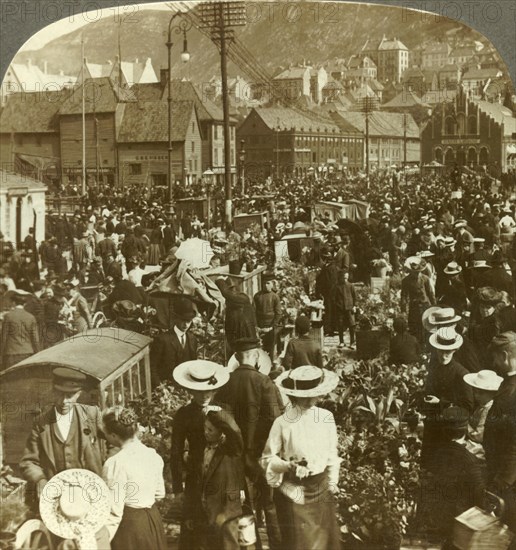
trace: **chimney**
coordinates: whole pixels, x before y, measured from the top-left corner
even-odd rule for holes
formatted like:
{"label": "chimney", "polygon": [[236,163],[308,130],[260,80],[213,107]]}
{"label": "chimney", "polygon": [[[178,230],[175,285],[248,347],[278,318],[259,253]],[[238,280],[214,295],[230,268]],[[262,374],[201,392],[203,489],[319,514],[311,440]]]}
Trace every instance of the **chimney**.
{"label": "chimney", "polygon": [[43,63],[43,70],[44,74],[48,74],[48,64],[46,60]]}
{"label": "chimney", "polygon": [[160,81],[163,85],[163,83],[167,83],[168,79],[168,68],[161,68],[160,71]]}
{"label": "chimney", "polygon": [[139,63],[139,59],[137,58],[136,57],[134,63],[137,64]]}
{"label": "chimney", "polygon": [[27,66],[30,70],[32,67],[32,62],[30,58],[28,59],[27,60]]}

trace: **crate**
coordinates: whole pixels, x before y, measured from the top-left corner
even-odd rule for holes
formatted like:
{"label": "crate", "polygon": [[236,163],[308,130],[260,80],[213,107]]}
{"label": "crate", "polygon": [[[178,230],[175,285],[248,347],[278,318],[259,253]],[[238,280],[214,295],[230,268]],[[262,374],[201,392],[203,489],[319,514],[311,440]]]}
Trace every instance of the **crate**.
{"label": "crate", "polygon": [[506,550],[511,542],[513,535],[505,525],[496,517],[486,512],[478,507],[473,507],[463,513],[455,518],[453,537],[453,544],[460,550],[491,550],[495,548],[498,550]]}

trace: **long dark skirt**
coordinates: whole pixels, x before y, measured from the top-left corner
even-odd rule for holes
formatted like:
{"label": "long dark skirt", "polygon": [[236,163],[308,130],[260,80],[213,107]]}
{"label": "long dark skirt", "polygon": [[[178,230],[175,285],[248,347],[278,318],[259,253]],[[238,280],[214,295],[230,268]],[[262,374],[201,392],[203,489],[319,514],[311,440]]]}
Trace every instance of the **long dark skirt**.
{"label": "long dark skirt", "polygon": [[139,509],[125,506],[123,516],[121,522],[111,543],[112,550],[167,550],[167,546],[162,519],[155,504],[150,508]]}
{"label": "long dark skirt", "polygon": [[282,550],[341,550],[339,529],[336,518],[336,510],[334,500],[329,490],[324,491],[315,502],[304,504],[296,504],[278,490],[274,491],[274,499],[282,537]]}

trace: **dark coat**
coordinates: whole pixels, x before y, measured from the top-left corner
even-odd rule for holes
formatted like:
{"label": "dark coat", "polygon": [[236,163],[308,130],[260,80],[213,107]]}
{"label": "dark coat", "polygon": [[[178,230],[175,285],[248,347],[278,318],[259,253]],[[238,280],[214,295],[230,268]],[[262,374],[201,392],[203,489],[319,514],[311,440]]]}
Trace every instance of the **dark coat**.
{"label": "dark coat", "polygon": [[37,322],[35,316],[21,308],[18,307],[5,314],[2,325],[1,338],[1,349],[2,357],[13,355],[30,355],[39,351],[39,338]]}
{"label": "dark coat", "polygon": [[441,406],[444,407],[448,404],[452,404],[463,407],[473,412],[474,402],[472,388],[463,380],[463,376],[470,372],[453,358],[449,364],[440,366],[434,358],[430,362],[428,375],[426,383],[426,394],[435,396],[441,400]]}
{"label": "dark coat", "polygon": [[[28,439],[24,453],[20,463],[20,467],[23,477],[34,484],[43,479],[49,480],[57,474],[51,432],[56,421],[55,408],[53,407],[37,417],[34,421],[31,433]],[[102,424],[101,413],[98,407],[80,404],[76,404],[75,409],[79,425],[79,448],[70,450],[70,452],[79,454],[79,460],[84,468],[102,476],[102,451],[99,438],[102,434]]]}
{"label": "dark coat", "polygon": [[354,287],[349,281],[340,283],[335,287],[334,292],[335,307],[339,312],[352,310],[355,305],[356,301],[356,296]]}
{"label": "dark coat", "polygon": [[450,441],[438,446],[430,458],[428,464],[429,476],[423,476],[421,492],[421,508],[429,524],[435,523],[441,536],[447,538],[451,536],[455,517],[474,506],[482,507],[484,503],[485,480],[482,475],[481,465],[477,458],[462,445],[456,442]]}
{"label": "dark coat", "polygon": [[414,336],[407,332],[403,332],[402,334],[397,334],[392,337],[390,341],[390,352],[389,359],[390,363],[397,365],[405,364],[405,365],[418,362],[421,358],[421,347],[419,341]]}
{"label": "dark coat", "polygon": [[183,362],[197,359],[198,347],[197,337],[189,331],[186,332],[186,339],[184,349],[181,344],[173,328],[168,332],[159,334],[153,341],[150,348],[150,357],[151,371],[153,376],[154,382],[159,382],[172,379],[172,373],[175,367]]}
{"label": "dark coat", "polygon": [[283,367],[288,370],[296,368],[300,366],[309,365],[313,365],[322,368],[323,366],[323,361],[321,348],[320,344],[308,335],[304,335],[297,338],[292,339],[288,342],[284,358],[282,362]]}
{"label": "dark coat", "polygon": [[242,364],[231,374],[228,383],[217,392],[217,400],[227,404],[234,413],[235,420],[242,433],[246,463],[246,474],[254,478],[259,470],[257,463],[262,454],[266,441],[275,418],[281,414],[282,405],[274,384],[270,378],[259,372],[253,366]]}
{"label": "dark coat", "polygon": [[240,492],[245,486],[243,463],[241,454],[233,455],[227,454],[224,443],[218,447],[202,480],[202,501],[209,525],[222,527],[227,521],[242,516],[242,507],[240,499]]}
{"label": "dark coat", "polygon": [[487,286],[492,287],[500,291],[506,291],[512,298],[514,293],[513,281],[511,275],[509,275],[503,266],[495,266],[481,274],[478,279],[478,286],[481,287]]}
{"label": "dark coat", "polygon": [[516,486],[516,376],[510,376],[503,381],[494,399],[493,404],[488,414],[485,425],[483,444],[485,451],[489,479],[498,483]]}
{"label": "dark coat", "polygon": [[219,288],[226,302],[225,321],[225,332],[228,343],[231,347],[234,341],[241,338],[257,338],[255,310],[248,296],[243,292],[236,291],[224,285],[219,285]]}
{"label": "dark coat", "polygon": [[452,307],[459,315],[467,308],[467,297],[466,288],[462,278],[454,279],[444,276],[444,278],[438,294],[438,303],[443,307]]}

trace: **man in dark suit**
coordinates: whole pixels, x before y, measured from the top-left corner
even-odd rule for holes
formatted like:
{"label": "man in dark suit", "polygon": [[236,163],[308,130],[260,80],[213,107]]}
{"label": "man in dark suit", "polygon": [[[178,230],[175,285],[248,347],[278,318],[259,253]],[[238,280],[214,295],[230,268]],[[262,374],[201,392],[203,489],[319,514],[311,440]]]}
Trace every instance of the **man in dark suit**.
{"label": "man in dark suit", "polygon": [[[71,369],[60,367],[53,370],[54,405],[35,419],[20,465],[22,476],[34,486],[38,500],[44,489],[46,484],[54,475],[65,470],[77,468],[90,470],[100,476],[102,475],[103,449],[99,439],[102,435],[102,419],[100,409],[96,407],[77,403],[81,393],[85,386],[87,379],[86,375]],[[96,535],[98,548],[106,548],[109,533],[103,527]]]}
{"label": "man in dark suit", "polygon": [[244,467],[252,507],[264,510],[270,550],[281,550],[281,539],[275,507],[272,498],[272,491],[267,483],[264,472],[259,463],[267,438],[275,418],[281,414],[282,405],[274,384],[270,378],[257,370],[259,340],[250,338],[242,338],[234,343],[237,359],[239,366],[231,373],[229,382],[217,392],[217,400],[222,403],[226,403],[234,413],[235,420],[241,430],[244,444]]}
{"label": "man in dark suit", "polygon": [[323,364],[322,352],[320,344],[313,339],[309,334],[311,326],[310,320],[307,316],[301,315],[296,319],[295,326],[298,337],[290,340],[287,345],[285,356],[282,363],[283,367],[287,370],[293,369],[305,365],[313,365],[322,368]]}
{"label": "man in dark suit", "polygon": [[262,289],[254,295],[254,306],[256,314],[257,325],[262,338],[263,348],[269,355],[272,361],[274,360],[276,337],[281,314],[281,306],[279,297],[274,291],[274,273],[264,273],[262,276]]}
{"label": "man in dark suit", "polygon": [[169,331],[162,333],[156,337],[151,345],[150,352],[150,356],[151,370],[154,386],[165,380],[171,380],[173,371],[176,366],[184,362],[197,359],[197,352],[198,344],[197,339],[193,333],[189,330],[192,324],[193,319],[197,313],[192,301],[184,296],[175,301],[174,306],[174,320],[170,327]]}
{"label": "man in dark suit", "polygon": [[390,341],[390,348],[389,358],[390,364],[400,365],[402,364],[406,365],[418,362],[421,360],[421,347],[418,340],[412,335],[408,331],[407,323],[405,317],[399,317],[395,319],[394,318],[393,327],[395,334]]}
{"label": "man in dark suit", "polygon": [[38,327],[36,319],[33,315],[24,309],[24,304],[27,298],[31,294],[22,290],[16,290],[13,295],[12,300],[15,305],[14,309],[5,314],[2,325],[1,338],[0,337],[2,360],[2,369],[6,369],[39,351],[40,346],[39,341]]}
{"label": "man in dark suit", "polygon": [[488,483],[491,490],[505,500],[506,507],[504,520],[512,531],[516,532],[516,332],[504,332],[493,339],[490,347],[494,369],[504,378],[495,397],[485,423],[483,444],[485,452],[487,465]]}
{"label": "man in dark suit", "polygon": [[506,291],[512,299],[514,296],[514,291],[512,278],[504,267],[505,260],[500,251],[496,251],[491,257],[489,261],[491,268],[480,275],[479,280],[479,287],[492,287],[499,291]]}

